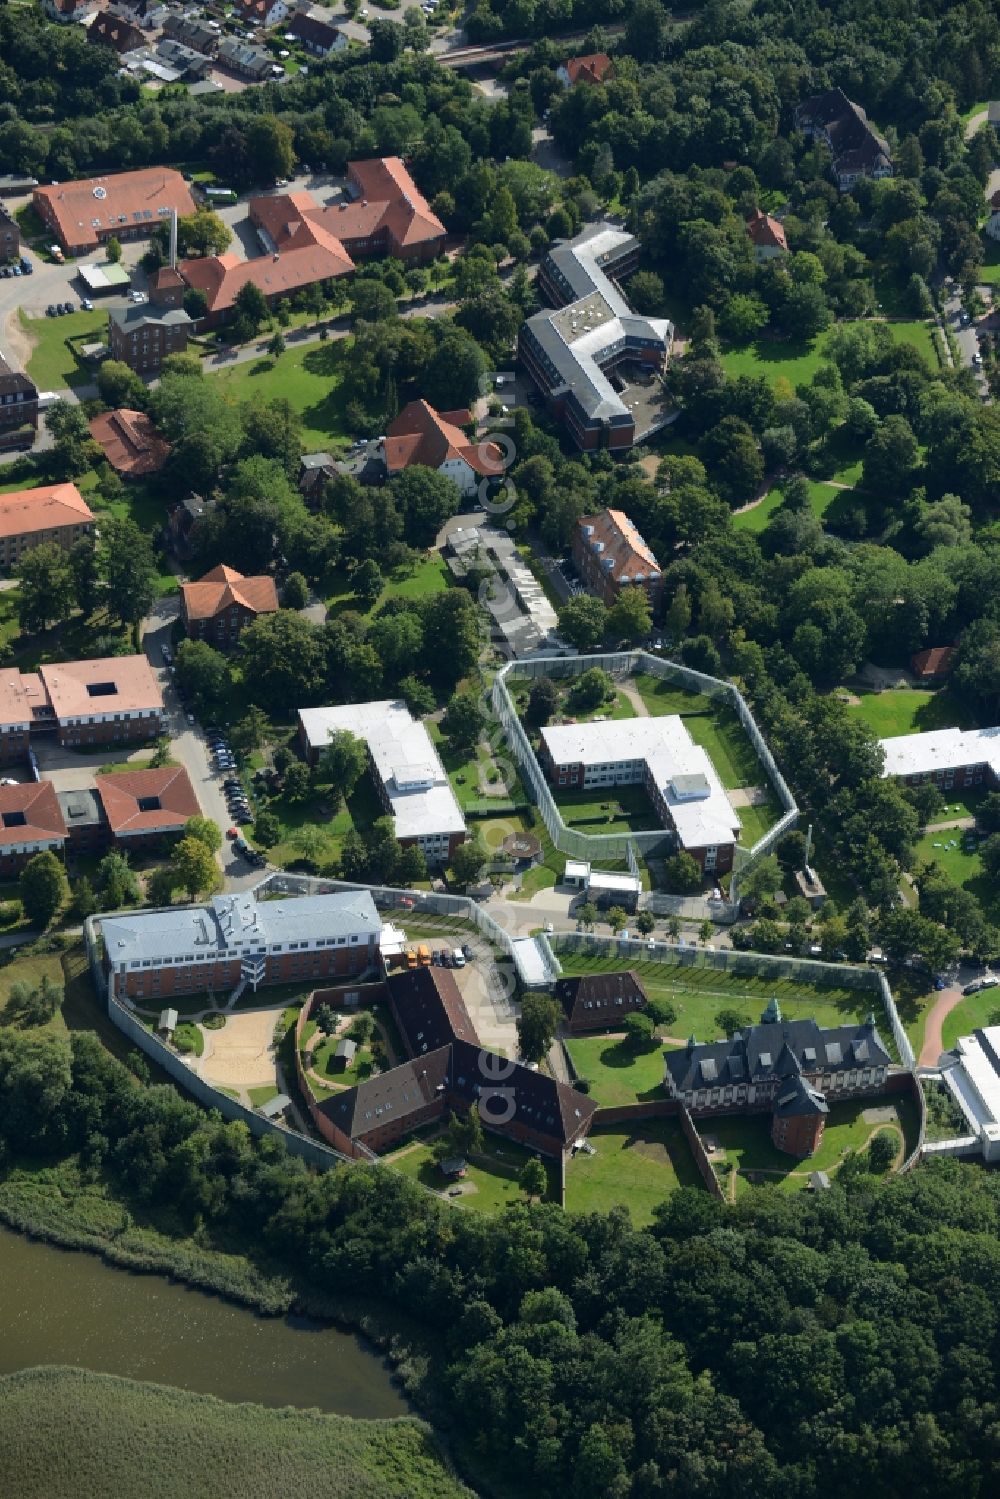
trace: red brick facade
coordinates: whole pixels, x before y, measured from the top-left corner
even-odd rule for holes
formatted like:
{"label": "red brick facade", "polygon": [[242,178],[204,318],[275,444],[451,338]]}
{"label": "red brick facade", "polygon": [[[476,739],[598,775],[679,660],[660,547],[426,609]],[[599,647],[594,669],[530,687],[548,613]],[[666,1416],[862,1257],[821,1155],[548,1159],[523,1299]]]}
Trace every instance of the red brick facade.
{"label": "red brick facade", "polygon": [[804,1157],[814,1154],[822,1141],[826,1119],[825,1114],[794,1115],[786,1118],[775,1114],[772,1120],[771,1135],[772,1142],[776,1148],[793,1156]]}

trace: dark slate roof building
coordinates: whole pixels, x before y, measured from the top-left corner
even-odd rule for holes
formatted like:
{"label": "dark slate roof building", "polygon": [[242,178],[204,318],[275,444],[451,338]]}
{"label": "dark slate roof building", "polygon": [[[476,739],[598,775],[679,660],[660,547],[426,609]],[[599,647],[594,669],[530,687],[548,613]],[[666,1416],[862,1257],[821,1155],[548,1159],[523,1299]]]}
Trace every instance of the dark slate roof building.
{"label": "dark slate roof building", "polygon": [[424,1055],[455,1040],[478,1042],[478,1036],[453,974],[449,970],[433,967],[420,967],[391,974],[387,981],[390,1003],[405,1044],[412,1057]]}
{"label": "dark slate roof building", "polygon": [[883,178],[893,175],[893,163],[888,142],[871,123],[862,107],[846,97],[840,88],[833,88],[804,102],[795,110],[796,127],[811,137],[824,140],[833,154],[833,173],[841,189],[847,191],[860,177]]}
{"label": "dark slate roof building", "polygon": [[563,1007],[569,1029],[573,1032],[620,1027],[625,1016],[645,1007],[648,998],[645,990],[635,971],[609,972],[562,978],[554,985],[553,994]]}

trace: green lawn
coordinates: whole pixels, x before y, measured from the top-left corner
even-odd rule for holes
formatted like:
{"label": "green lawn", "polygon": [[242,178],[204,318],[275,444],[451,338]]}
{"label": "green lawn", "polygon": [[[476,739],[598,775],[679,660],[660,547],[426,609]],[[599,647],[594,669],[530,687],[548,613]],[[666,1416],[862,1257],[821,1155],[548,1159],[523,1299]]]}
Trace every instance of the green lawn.
{"label": "green lawn", "polygon": [[[776,996],[786,1019],[814,1018],[820,1025],[835,1026],[863,1020],[874,1006],[883,1041],[891,1050],[892,1042],[874,990],[852,990],[835,986],[817,986],[783,977],[771,979],[746,971],[727,972],[671,963],[591,955],[562,949],[556,936],[553,940],[564,974],[568,976],[631,969],[637,972],[649,995],[669,999],[677,1013],[677,1020],[668,1028],[675,1037],[683,1038],[693,1034],[701,1041],[722,1038],[723,1033],[714,1018],[720,1010],[736,1008],[751,1022],[757,1021],[769,1000]],[[738,956],[731,960],[738,971]]]}
{"label": "green lawn", "polygon": [[[885,1106],[885,1100],[870,1099],[831,1104],[822,1140],[815,1154],[804,1159],[797,1158],[777,1149],[770,1141],[771,1117],[765,1114],[724,1118],[709,1118],[698,1122],[699,1133],[710,1141],[716,1141],[724,1150],[726,1159],[740,1175],[737,1191],[750,1182],[749,1172],[757,1185],[774,1184],[790,1190],[800,1190],[806,1185],[810,1172],[818,1170],[829,1171],[839,1165],[848,1152],[864,1149],[871,1135],[879,1131],[879,1125],[864,1121],[863,1114],[868,1109]],[[905,1129],[901,1122],[897,1127],[881,1126],[893,1130],[902,1145]]]}
{"label": "green lawn", "polygon": [[770,791],[766,803],[752,806],[742,806],[736,809],[741,825],[740,843],[751,848],[779,821],[782,814],[780,805],[775,794]]}
{"label": "green lawn", "polygon": [[685,724],[693,740],[706,750],[724,787],[730,789],[767,784],[767,776],[734,709],[718,706],[710,714],[685,717]]}
{"label": "green lawn", "polygon": [[[809,481],[810,507],[820,520],[828,519],[835,522],[839,511],[845,508],[854,495],[854,490],[840,487],[842,483],[853,483],[855,480],[843,480],[836,484],[820,481]],[[783,492],[778,486],[768,492],[760,503],[733,516],[734,528],[758,534],[764,530],[783,501]],[[857,468],[860,478],[860,463],[851,466]]]}
{"label": "green lawn", "polygon": [[1000,280],[1000,243],[989,236],[983,235],[984,253],[983,261],[977,272],[977,280],[985,284],[996,285]]}
{"label": "green lawn", "polygon": [[625,1039],[600,1035],[567,1039],[565,1043],[578,1074],[591,1082],[590,1096],[601,1106],[614,1106],[664,1096],[663,1087],[664,1068],[662,1047],[655,1043],[638,1050]]}
{"label": "green lawn", "polygon": [[211,377],[220,381],[228,397],[237,403],[260,395],[265,399],[284,398],[301,418],[307,450],[327,450],[345,445],[349,437],[340,385],[342,369],[348,341],[342,339],[287,349],[277,360],[268,356],[216,372],[212,368]]}
{"label": "green lawn", "polygon": [[640,673],[631,678],[631,685],[637,689],[651,716],[678,714],[684,716],[712,711],[712,700],[706,695],[681,683],[660,678],[648,673]]}
{"label": "green lawn", "polygon": [[203,1054],[204,1046],[204,1036],[199,1025],[189,1022],[182,1021],[177,1026],[173,1035],[173,1041],[178,1050],[184,1054],[199,1057]]}
{"label": "green lawn", "polygon": [[334,574],[334,583],[326,601],[328,611],[334,616],[348,609],[363,613],[374,613],[389,600],[396,597],[414,599],[424,598],[444,591],[450,585],[450,576],[440,553],[433,552],[410,567],[402,568],[386,577],[381,595],[368,610],[356,598],[346,568]]}
{"label": "green lawn", "polygon": [[350,1065],[345,1067],[336,1064],[334,1054],[342,1036],[331,1036],[314,1049],[312,1068],[330,1082],[353,1086],[368,1079],[374,1070],[374,1060],[370,1046],[359,1046]]}
{"label": "green lawn", "polygon": [[[733,379],[743,375],[764,376],[772,385],[785,380],[792,391],[797,385],[810,382],[824,360],[824,349],[829,336],[828,331],[807,342],[793,342],[762,337],[743,347],[731,349],[722,354],[721,361],[728,376]],[[888,324],[895,341],[913,344],[927,358],[932,367],[937,367],[929,326],[922,321],[895,321]]]}
{"label": "green lawn", "polygon": [[609,788],[604,794],[597,794],[593,791],[569,791],[557,788],[552,792],[566,824],[592,836],[654,830],[660,825],[643,788],[630,785]]}
{"label": "green lawn", "polygon": [[280,1091],[276,1085],[270,1084],[248,1089],[248,1094],[251,1104],[255,1108],[260,1108],[278,1096]]}
{"label": "green lawn", "polygon": [[965,835],[962,829],[947,830],[926,833],[918,842],[915,849],[914,864],[935,862],[956,882],[970,888],[991,906],[997,896],[984,874],[980,854],[975,847],[965,848]]}
{"label": "green lawn", "polygon": [[675,1120],[649,1120],[636,1122],[631,1128],[595,1128],[588,1138],[596,1153],[577,1152],[566,1164],[566,1210],[572,1212],[607,1212],[614,1206],[627,1206],[637,1227],[651,1223],[654,1208],[680,1186],[701,1186],[701,1180],[688,1146]]}
{"label": "green lawn", "polygon": [[33,340],[34,346],[26,371],[41,390],[55,390],[93,383],[97,370],[79,362],[70,341],[97,342],[105,339],[107,326],[107,311],[96,310],[92,312],[75,312],[58,318],[30,317],[21,309],[19,316],[24,331]]}
{"label": "green lawn", "polygon": [[[65,986],[65,978],[60,954],[44,954],[15,949],[0,954],[0,971],[0,1025],[20,1026],[26,1022],[19,1009],[11,1000],[11,990],[15,984],[24,984],[30,989],[37,989],[44,976],[60,989]],[[41,1025],[30,1026],[33,1035],[65,1035],[67,1028],[60,1008],[52,1018]]]}
{"label": "green lawn", "polygon": [[[525,1199],[516,1179],[526,1160],[533,1154],[516,1143],[486,1135],[483,1152],[472,1162],[467,1162],[467,1173],[461,1184],[465,1190],[449,1200],[464,1208],[482,1212],[493,1212]],[[424,1140],[401,1147],[384,1158],[385,1162],[412,1179],[440,1193],[448,1193],[449,1187],[460,1185],[446,1179],[434,1160],[431,1145]],[[543,1162],[549,1174],[549,1196],[555,1196],[554,1169],[548,1162]]]}
{"label": "green lawn", "polygon": [[959,1005],[946,1017],[941,1030],[944,1050],[950,1050],[961,1036],[968,1035],[975,1029],[997,1023],[992,1018],[1000,1012],[1000,988],[991,988],[963,998]]}
{"label": "green lawn", "polygon": [[896,688],[878,692],[861,692],[859,704],[850,706],[849,711],[860,716],[881,739],[951,727],[966,728],[973,726],[974,721],[968,710],[946,689],[932,691],[920,689]]}

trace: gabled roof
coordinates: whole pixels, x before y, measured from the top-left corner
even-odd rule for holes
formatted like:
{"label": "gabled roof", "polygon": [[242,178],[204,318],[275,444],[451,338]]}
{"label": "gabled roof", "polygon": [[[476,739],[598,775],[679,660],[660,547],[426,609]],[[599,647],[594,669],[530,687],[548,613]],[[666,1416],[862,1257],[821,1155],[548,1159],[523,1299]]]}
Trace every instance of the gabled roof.
{"label": "gabled roof", "polygon": [[386,157],[348,163],[348,178],[359,195],[352,203],[344,201],[323,207],[317,207],[309,214],[312,221],[325,227],[349,248],[354,240],[366,240],[385,230],[391,243],[401,248],[443,239],[448,231],[433,212],[400,158]]}
{"label": "gabled roof", "polygon": [[784,228],[780,221],[758,209],[753,212],[747,221],[747,231],[753,244],[762,248],[774,248],[787,252],[788,246]]}
{"label": "gabled roof", "polygon": [[492,442],[470,442],[461,429],[472,418],[467,410],[440,413],[423,399],[409,403],[388,427],[385,443],[385,461],[388,474],[396,474],[415,464],[438,469],[448,460],[463,459],[475,472],[485,476],[498,475],[503,472],[503,459],[498,445]]}
{"label": "gabled roof", "polygon": [[318,47],[329,49],[334,46],[340,33],[337,27],[319,18],[298,10],[287,25],[287,31],[293,35]]}
{"label": "gabled roof", "polygon": [[66,827],[52,782],[42,781],[0,787],[0,850],[10,845],[44,841],[49,842],[66,838]]}
{"label": "gabled roof", "polygon": [[175,209],[179,216],[190,215],[196,210],[190,189],[179,171],[158,166],[35,188],[33,198],[55,222],[57,232],[64,245],[94,247],[98,244],[98,232],[139,226],[149,233]]}
{"label": "gabled roof", "polygon": [[87,29],[88,39],[92,42],[108,46],[121,53],[127,52],[143,44],[145,39],[141,30],[127,19],[103,11],[96,16]]}
{"label": "gabled roof", "polygon": [[453,974],[448,970],[435,967],[424,967],[391,974],[386,981],[405,1043],[412,1056],[419,1056],[457,1039],[478,1042],[477,1033]]}
{"label": "gabled roof", "polygon": [[161,436],[147,414],[123,408],[102,414],[92,419],[89,424],[91,435],[102,448],[105,459],[117,472],[130,477],[137,477],[161,470],[169,455],[170,446]]}
{"label": "gabled roof", "polygon": [[234,569],[221,565],[213,569],[197,582],[182,584],[180,590],[183,616],[189,620],[211,619],[235,603],[253,614],[271,613],[278,609],[277,591],[273,578],[266,575],[246,577]]}
{"label": "gabled roof", "polygon": [[796,1077],[786,1086],[780,1090],[774,1104],[774,1113],[780,1117],[802,1116],[829,1113],[829,1106],[824,1095],[800,1077]]}
{"label": "gabled roof", "polygon": [[757,1024],[724,1041],[699,1044],[692,1038],[684,1048],[665,1054],[666,1074],[678,1094],[703,1088],[779,1081],[779,1098],[805,1075],[843,1072],[862,1067],[886,1067],[892,1061],[879,1037],[873,1014],[864,1023],[823,1029],[812,1019]]}
{"label": "gabled roof", "polygon": [[956,653],[956,647],[950,646],[925,649],[911,656],[910,665],[913,674],[921,678],[932,678],[945,675],[951,669]]}
{"label": "gabled roof", "polygon": [[183,767],[175,766],[101,775],[96,778],[97,791],[103,805],[109,827],[115,835],[180,831],[191,817],[200,815],[201,809],[187,772]]}
{"label": "gabled roof", "polygon": [[553,987],[554,997],[561,1003],[570,1023],[598,1028],[621,1022],[624,1016],[644,1007],[647,1001],[646,992],[636,973],[632,970],[560,978]]}
{"label": "gabled roof", "polygon": [[581,81],[592,84],[600,83],[608,76],[613,67],[612,59],[604,52],[568,58],[564,64],[571,86]]}
{"label": "gabled roof", "polygon": [[660,565],[655,555],[627,514],[614,508],[583,517],[576,523],[583,545],[600,557],[602,566],[620,586],[632,582],[642,583],[660,577]]}
{"label": "gabled roof", "polygon": [[64,483],[17,491],[0,495],[0,537],[4,538],[24,535],[92,522],[93,514],[74,483]]}

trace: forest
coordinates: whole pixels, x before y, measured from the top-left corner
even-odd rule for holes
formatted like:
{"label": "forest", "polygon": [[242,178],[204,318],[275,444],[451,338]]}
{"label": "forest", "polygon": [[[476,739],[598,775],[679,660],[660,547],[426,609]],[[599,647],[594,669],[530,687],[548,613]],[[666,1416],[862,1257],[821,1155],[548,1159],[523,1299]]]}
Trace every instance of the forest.
{"label": "forest", "polygon": [[[314,1175],[272,1141],[253,1142],[244,1127],[205,1113],[168,1086],[149,1086],[146,1060],[134,1058],[142,1082],[87,1032],[52,1040],[0,1030],[0,1161],[7,1182],[32,1181],[36,1200],[49,1171],[72,1202],[71,1182],[98,1185],[129,1209],[129,1216],[201,1246],[237,1248],[308,1303],[336,1288],[415,1321],[434,1354],[401,1351],[419,1404],[447,1434],[469,1477],[486,1495],[634,1499],[682,1493],[690,1499],[743,1495],[987,1494],[999,1459],[995,1284],[1000,1268],[997,1177],[976,1167],[945,1161],[885,1180],[864,1154],[844,1164],[832,1189],[813,1197],[760,1188],[726,1208],[698,1189],[681,1189],[664,1202],[649,1230],[635,1230],[624,1212],[570,1216],[553,1206],[524,1204],[492,1218],[443,1206],[397,1173],[361,1166]],[[255,1300],[255,1284],[248,1266],[247,1282],[228,1289]]]}

